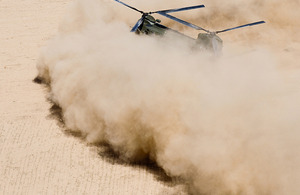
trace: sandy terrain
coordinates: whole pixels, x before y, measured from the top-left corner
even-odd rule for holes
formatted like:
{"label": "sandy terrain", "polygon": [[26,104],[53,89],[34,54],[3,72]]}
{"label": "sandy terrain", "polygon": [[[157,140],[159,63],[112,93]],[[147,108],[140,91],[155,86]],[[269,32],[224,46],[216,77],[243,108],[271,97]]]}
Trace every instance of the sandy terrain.
{"label": "sandy terrain", "polygon": [[[176,41],[167,36],[166,42],[161,42],[159,37],[143,38],[127,33],[135,15],[126,8],[113,1],[101,0],[81,0],[72,5],[72,9],[67,9],[71,0],[0,0],[0,194],[129,194],[187,194],[186,189],[195,194],[264,194],[281,195],[300,194],[300,161],[299,118],[300,114],[299,27],[299,10],[300,0],[292,0],[288,3],[266,0],[259,3],[255,0],[246,1],[232,0],[222,6],[222,11],[218,10],[219,1],[209,1],[206,13],[188,16],[194,23],[202,19],[204,25],[219,29],[244,23],[252,21],[265,20],[266,24],[261,26],[224,34],[224,52],[221,60],[212,59],[205,55],[194,55],[180,40]],[[134,6],[155,10],[162,9],[161,1],[139,1]],[[120,159],[146,159],[148,157],[156,161],[162,169],[157,168],[153,163],[129,164]],[[45,86],[32,81],[37,76],[51,83],[51,91]],[[63,110],[65,125],[61,122],[60,109],[52,104],[49,99],[59,105]],[[183,6],[172,0],[164,0],[169,7]],[[111,149],[104,144],[96,146],[89,143],[110,143]],[[146,45],[141,53],[137,44]],[[169,174],[182,180],[168,177],[162,170]],[[233,12],[237,6],[241,11]],[[187,186],[182,185],[183,179]]]}
{"label": "sandy terrain", "polygon": [[47,90],[42,86],[37,84],[32,81],[37,74],[36,63],[40,50],[50,38],[56,34],[58,25],[69,0],[46,1],[42,0],[29,0],[25,1],[17,0],[0,0],[0,7],[0,117],[0,194],[167,194],[178,193],[179,187],[174,186],[162,172],[150,166],[137,166],[118,163],[117,159],[106,157],[100,154],[103,148],[99,147],[89,146],[75,137],[64,133],[57,121],[51,117],[50,110],[51,104],[46,101]]}

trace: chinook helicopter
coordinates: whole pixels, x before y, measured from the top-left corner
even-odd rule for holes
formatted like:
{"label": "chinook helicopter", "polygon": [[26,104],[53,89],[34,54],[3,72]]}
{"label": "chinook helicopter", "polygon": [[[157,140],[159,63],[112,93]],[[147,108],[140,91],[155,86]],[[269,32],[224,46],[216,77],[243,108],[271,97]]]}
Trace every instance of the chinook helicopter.
{"label": "chinook helicopter", "polygon": [[[143,34],[150,34],[163,35],[167,32],[172,32],[188,39],[189,40],[193,40],[196,45],[202,50],[211,51],[218,55],[221,51],[223,46],[223,42],[221,38],[217,34],[237,29],[241,28],[261,24],[266,22],[264,21],[260,21],[238,26],[231,28],[226,29],[217,31],[210,31],[203,28],[170,15],[169,13],[177,12],[195,9],[204,8],[204,5],[198,5],[180,8],[174,9],[169,9],[150,12],[146,12],[142,11],[123,2],[119,0],[114,0],[117,2],[138,12],[142,14],[142,16],[133,27],[130,32],[134,32],[138,34],[142,33]],[[177,31],[167,27],[161,24],[161,20],[153,18],[152,14],[159,14],[163,16],[185,25],[194,29],[203,31],[206,33],[199,33],[197,39],[195,39]]]}

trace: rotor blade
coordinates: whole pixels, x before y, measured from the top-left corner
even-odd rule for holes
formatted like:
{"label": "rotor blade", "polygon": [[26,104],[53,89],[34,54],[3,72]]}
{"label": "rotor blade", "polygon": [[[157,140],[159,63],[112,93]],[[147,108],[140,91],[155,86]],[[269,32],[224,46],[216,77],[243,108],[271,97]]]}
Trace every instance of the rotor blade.
{"label": "rotor blade", "polygon": [[120,3],[130,8],[143,14],[145,12],[138,10],[138,9],[124,3],[119,0],[115,0],[115,1]]}
{"label": "rotor blade", "polygon": [[162,10],[153,12],[150,12],[150,14],[155,13],[161,12],[168,13],[183,11],[188,10],[196,9],[206,7],[203,5],[198,5],[194,6],[187,7],[175,9]]}
{"label": "rotor blade", "polygon": [[143,22],[144,18],[144,16],[142,16],[137,22],[131,30],[131,32],[135,32],[140,26]]}
{"label": "rotor blade", "polygon": [[231,28],[219,31],[216,31],[217,34],[220,33],[232,30],[245,27],[250,26],[256,25],[259,24],[265,23],[265,21],[258,21],[260,22],[256,22],[243,25]]}
{"label": "rotor blade", "polygon": [[157,12],[157,13],[173,20],[185,25],[198,30],[202,30],[208,33],[209,33],[209,31],[200,27],[185,21],[170,15],[165,13],[166,12]]}

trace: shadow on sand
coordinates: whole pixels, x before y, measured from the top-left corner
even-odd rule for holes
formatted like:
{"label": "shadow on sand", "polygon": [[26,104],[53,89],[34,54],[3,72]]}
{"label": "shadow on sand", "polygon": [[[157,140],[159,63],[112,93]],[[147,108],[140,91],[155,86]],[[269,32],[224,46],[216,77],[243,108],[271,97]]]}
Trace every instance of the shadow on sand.
{"label": "shadow on sand", "polygon": [[[181,178],[173,177],[168,176],[163,169],[158,166],[156,162],[147,158],[141,161],[137,162],[129,162],[121,158],[120,159],[120,154],[116,153],[108,143],[104,142],[103,143],[93,144],[90,146],[95,146],[97,150],[98,154],[102,159],[111,164],[115,164],[137,168],[145,170],[153,175],[155,179],[167,186],[171,187],[184,184],[184,182]],[[74,137],[85,143],[84,136],[78,131],[73,131],[67,128],[64,122],[62,110],[60,106],[56,104],[49,98],[47,100],[51,106],[49,110],[50,114],[46,117],[56,121],[58,126],[61,128],[65,135]],[[41,84],[50,92],[50,86],[44,83],[42,79],[37,76],[33,81],[34,83]]]}

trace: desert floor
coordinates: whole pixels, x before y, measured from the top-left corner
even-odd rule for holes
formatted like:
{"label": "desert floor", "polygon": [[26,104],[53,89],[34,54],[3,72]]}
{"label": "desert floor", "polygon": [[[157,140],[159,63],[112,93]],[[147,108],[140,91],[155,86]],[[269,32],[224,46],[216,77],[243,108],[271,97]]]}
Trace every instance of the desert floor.
{"label": "desert floor", "polygon": [[32,82],[37,73],[36,64],[41,48],[46,45],[48,40],[56,34],[59,23],[70,0],[57,0],[53,1],[37,0],[0,0],[0,124],[0,194],[182,194],[182,186],[176,184],[155,166],[147,165],[127,165],[109,154],[104,146],[90,146],[75,136],[65,132],[52,112],[51,103],[47,102],[47,90],[44,86]]}

